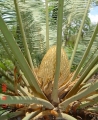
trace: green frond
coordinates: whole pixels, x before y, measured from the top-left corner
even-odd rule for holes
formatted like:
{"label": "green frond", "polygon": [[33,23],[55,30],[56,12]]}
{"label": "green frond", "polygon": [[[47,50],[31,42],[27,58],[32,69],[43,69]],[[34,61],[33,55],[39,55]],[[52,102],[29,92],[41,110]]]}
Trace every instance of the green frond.
{"label": "green frond", "polygon": [[12,1],[8,0],[0,0],[0,88],[0,119],[9,120],[16,118],[25,120],[42,119],[64,119],[68,120],[85,119],[94,119],[94,117],[98,117],[98,111],[97,107],[98,99],[98,24],[92,24],[88,15],[91,8],[98,4],[96,0],[95,1],[89,0],[83,1],[85,0],[58,0],[16,0]]}

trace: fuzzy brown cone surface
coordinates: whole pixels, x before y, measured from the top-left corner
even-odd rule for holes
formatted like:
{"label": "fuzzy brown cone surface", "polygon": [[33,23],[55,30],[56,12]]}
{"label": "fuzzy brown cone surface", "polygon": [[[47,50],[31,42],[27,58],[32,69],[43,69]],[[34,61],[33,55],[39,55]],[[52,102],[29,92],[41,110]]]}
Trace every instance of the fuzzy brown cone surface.
{"label": "fuzzy brown cone surface", "polygon": [[[52,46],[54,47],[51,47],[45,55],[43,59],[39,68],[38,72],[37,76],[38,74],[38,79],[41,84],[43,84],[43,86],[44,86],[49,83],[51,82],[53,84],[55,74],[56,64],[56,46]],[[60,69],[60,73],[58,85],[59,87],[63,85],[63,84],[66,80],[70,74],[70,70],[68,58],[64,50],[63,49],[62,47],[61,50],[61,58]]]}

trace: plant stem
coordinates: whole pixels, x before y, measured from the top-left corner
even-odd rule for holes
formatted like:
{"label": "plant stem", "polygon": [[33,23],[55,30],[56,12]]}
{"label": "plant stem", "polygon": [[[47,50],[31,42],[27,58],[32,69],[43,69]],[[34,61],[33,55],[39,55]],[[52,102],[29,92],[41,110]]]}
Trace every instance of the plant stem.
{"label": "plant stem", "polygon": [[25,114],[24,113],[24,111],[15,111],[17,112],[8,113],[5,115],[0,116],[0,119],[3,120],[7,120],[11,118],[17,117],[17,116]]}
{"label": "plant stem", "polygon": [[87,15],[90,4],[91,0],[88,0],[88,3],[83,17],[79,31],[76,41],[73,52],[70,62],[70,68],[71,68],[74,58],[78,44],[78,43],[80,39],[83,26],[85,21],[86,15]]}
{"label": "plant stem", "polygon": [[92,84],[90,85],[92,86],[90,86],[86,89],[80,92],[75,95],[74,95],[71,97],[67,99],[61,103],[59,104],[59,108],[63,111],[65,111],[68,106],[70,103],[75,101],[81,99],[86,96],[98,89],[98,85],[98,80],[96,80],[97,82],[96,82]]}
{"label": "plant stem", "polygon": [[65,113],[59,113],[59,115],[60,117],[56,118],[62,120],[60,119],[64,120],[62,119],[69,120],[78,120],[73,117]]}
{"label": "plant stem", "polygon": [[86,77],[83,81],[83,83],[86,83],[92,75],[98,71],[98,63],[97,65],[93,67],[93,68]]}
{"label": "plant stem", "polygon": [[26,58],[32,70],[34,70],[34,68],[31,57],[28,47],[26,40],[26,38],[23,25],[20,13],[18,4],[17,0],[14,0],[14,2],[16,10],[17,15],[20,28],[21,33],[23,38],[22,40],[24,45],[24,49],[26,54]]}
{"label": "plant stem", "polygon": [[24,56],[18,46],[13,36],[9,30],[8,29],[6,25],[1,16],[0,17],[0,28],[5,38],[5,39],[9,46],[11,50],[19,64],[20,68],[24,74],[29,83],[30,87],[32,90],[35,96],[36,94],[37,98],[39,95],[40,98],[47,99],[43,93],[36,80],[35,76],[32,71],[28,63],[24,57]]}
{"label": "plant stem", "polygon": [[77,90],[79,86],[85,78],[90,71],[94,66],[96,63],[97,65],[98,60],[98,56],[97,55],[94,59],[86,69],[77,82],[72,88],[69,92],[65,97],[65,99],[70,97],[70,96],[74,95]]}
{"label": "plant stem", "polygon": [[48,0],[45,0],[46,6],[46,46],[48,52],[49,46],[49,26],[48,13]]}
{"label": "plant stem", "polygon": [[[4,94],[0,94],[0,104],[20,104],[18,103],[22,104],[26,104],[24,103],[28,104],[33,103],[40,104],[49,109],[53,109],[54,107],[51,103],[47,101],[40,98],[27,96],[10,96],[6,95],[6,96]],[[6,98],[6,100],[2,100],[2,97],[5,96]]]}
{"label": "plant stem", "polygon": [[57,27],[58,25],[57,30],[57,41],[56,56],[56,65],[55,76],[54,80],[53,91],[51,97],[53,101],[54,102],[58,103],[59,102],[58,97],[58,83],[60,71],[60,67],[61,55],[61,50],[62,36],[62,29],[63,15],[63,8],[64,0],[59,0],[58,7],[58,23]]}
{"label": "plant stem", "polygon": [[85,60],[86,59],[92,45],[95,39],[96,35],[98,32],[98,24],[97,24],[94,32],[89,43],[87,48],[82,58],[82,59],[79,64],[76,70],[74,75],[73,76],[71,81],[75,80],[75,79],[77,76],[81,68],[81,67],[83,64]]}

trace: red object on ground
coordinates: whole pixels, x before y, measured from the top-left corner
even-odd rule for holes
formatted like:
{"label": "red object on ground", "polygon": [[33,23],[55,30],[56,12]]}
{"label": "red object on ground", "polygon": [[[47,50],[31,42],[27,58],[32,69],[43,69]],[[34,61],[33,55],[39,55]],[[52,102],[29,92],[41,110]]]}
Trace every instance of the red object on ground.
{"label": "red object on ground", "polygon": [[4,96],[3,95],[2,100],[6,100],[7,98],[8,97]]}
{"label": "red object on ground", "polygon": [[7,106],[8,105],[4,104],[0,106],[2,106],[2,108],[7,108]]}

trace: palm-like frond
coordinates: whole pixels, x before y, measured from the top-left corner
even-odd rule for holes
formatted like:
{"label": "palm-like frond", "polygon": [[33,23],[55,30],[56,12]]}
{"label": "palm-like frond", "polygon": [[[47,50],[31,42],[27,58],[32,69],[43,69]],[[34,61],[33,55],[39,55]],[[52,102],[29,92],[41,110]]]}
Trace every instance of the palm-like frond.
{"label": "palm-like frond", "polygon": [[[97,96],[98,88],[98,83],[97,78],[89,84],[89,80],[94,73],[98,70],[98,24],[95,26],[91,26],[90,20],[87,16],[91,2],[90,0],[84,2],[79,0],[74,1],[70,0],[65,1],[61,0],[58,1],[54,0],[53,1],[31,0],[19,1],[16,0],[9,2],[9,0],[3,2],[1,0],[0,2],[1,9],[0,10],[1,14],[0,19],[0,43],[2,43],[1,48],[0,54],[5,56],[1,56],[3,65],[7,68],[6,71],[0,67],[0,85],[3,86],[2,90],[0,94],[1,100],[0,98],[1,107],[8,111],[1,115],[0,119],[8,119],[23,115],[25,117],[22,119],[38,119],[42,118],[47,119],[58,118],[70,119],[74,120],[79,118],[77,116],[83,117],[82,115],[89,118],[89,116],[86,116],[86,112],[92,111],[89,115],[93,115],[93,111],[97,111],[95,107],[97,103],[98,95]],[[3,62],[4,58],[12,61],[13,65],[12,69],[8,68]],[[69,40],[69,44],[65,47],[65,40]],[[69,56],[71,63],[70,64],[66,54],[70,53]],[[7,90],[4,94],[5,89],[6,90],[3,85],[7,85]],[[2,106],[2,104],[6,104],[6,107]],[[24,113],[24,109],[26,111],[26,116]],[[52,45],[58,45],[53,47],[51,47]],[[49,48],[49,50],[45,55],[45,53]],[[83,112],[82,108],[86,108]],[[29,116],[27,114],[30,110]],[[61,48],[61,42],[63,47]],[[47,15],[49,11],[49,16]],[[66,50],[64,52],[63,48]],[[46,39],[49,37],[49,40]],[[91,108],[88,106],[91,105]],[[82,112],[81,116],[80,112]],[[75,118],[71,117],[74,116]]]}

